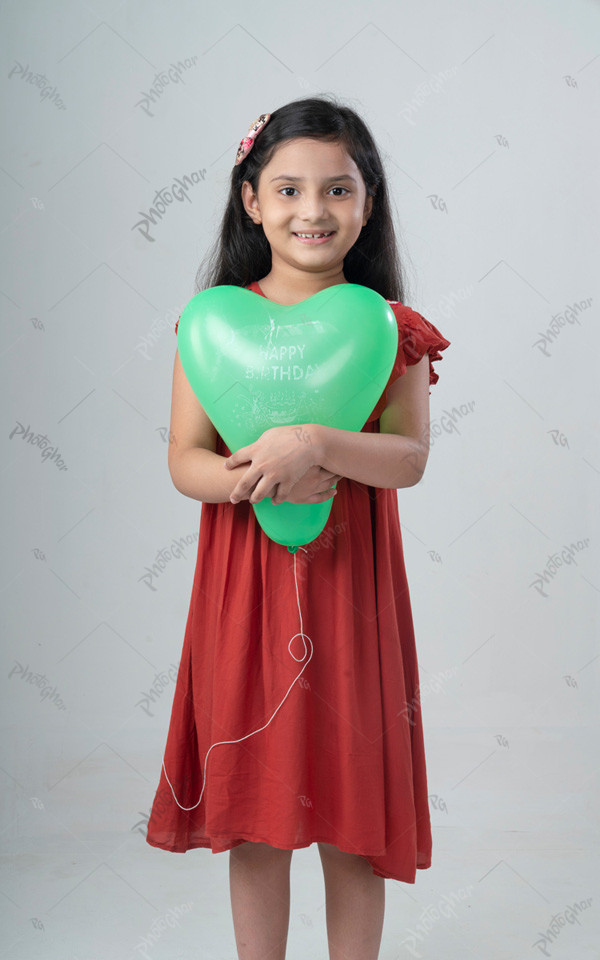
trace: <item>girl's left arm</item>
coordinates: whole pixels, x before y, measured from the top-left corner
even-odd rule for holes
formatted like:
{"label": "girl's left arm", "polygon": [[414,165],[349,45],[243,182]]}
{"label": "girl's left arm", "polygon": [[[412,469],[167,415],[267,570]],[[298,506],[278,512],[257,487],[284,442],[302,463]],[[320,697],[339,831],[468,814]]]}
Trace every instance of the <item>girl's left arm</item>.
{"label": "girl's left arm", "polygon": [[318,424],[307,425],[314,438],[317,462],[325,469],[363,484],[381,488],[398,488],[416,485],[423,475],[429,454],[429,358],[427,352],[416,364],[408,365],[404,374],[389,387],[387,394],[387,404],[380,417],[380,433],[366,433],[334,428]]}
{"label": "girl's left arm", "polygon": [[247,498],[252,503],[258,502],[278,488],[276,497],[282,502],[299,479],[315,464],[332,473],[375,487],[386,488],[406,487],[416,484],[422,478],[429,452],[429,357],[426,353],[416,364],[408,365],[405,372],[388,389],[386,407],[380,417],[380,434],[372,434],[309,423],[268,429],[253,443],[240,448],[224,461],[227,470],[250,461],[250,465],[236,484],[230,496],[232,504]]}

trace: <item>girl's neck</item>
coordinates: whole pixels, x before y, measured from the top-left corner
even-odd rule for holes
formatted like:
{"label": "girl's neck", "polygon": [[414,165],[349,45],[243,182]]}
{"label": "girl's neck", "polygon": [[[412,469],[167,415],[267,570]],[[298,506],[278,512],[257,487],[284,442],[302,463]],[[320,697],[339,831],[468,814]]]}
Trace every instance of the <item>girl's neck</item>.
{"label": "girl's neck", "polygon": [[298,303],[331,286],[348,282],[342,274],[335,277],[313,277],[307,276],[296,282],[287,278],[276,279],[271,272],[263,278],[256,281],[265,297],[274,302],[283,305],[290,305]]}

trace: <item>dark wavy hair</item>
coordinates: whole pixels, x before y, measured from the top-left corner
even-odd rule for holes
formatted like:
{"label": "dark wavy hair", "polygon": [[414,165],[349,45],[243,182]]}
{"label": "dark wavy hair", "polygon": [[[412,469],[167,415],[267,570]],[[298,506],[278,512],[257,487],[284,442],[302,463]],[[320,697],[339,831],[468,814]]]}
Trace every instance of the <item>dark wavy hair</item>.
{"label": "dark wavy hair", "polygon": [[325,95],[294,100],[274,110],[266,126],[260,131],[250,152],[231,172],[229,193],[222,218],[220,234],[208,257],[203,260],[196,275],[196,291],[223,284],[246,286],[268,274],[271,269],[271,250],[261,224],[255,224],[246,212],[241,197],[242,183],[247,179],[256,193],[261,171],[271,159],[276,147],[285,141],[299,136],[340,143],[355,162],[362,175],[368,195],[373,196],[372,212],[355,243],[344,259],[343,270],[346,281],[370,287],[385,298],[405,303],[406,277],[399,253],[390,206],[389,190],[381,158],[369,128],[353,109],[343,105],[333,96]]}

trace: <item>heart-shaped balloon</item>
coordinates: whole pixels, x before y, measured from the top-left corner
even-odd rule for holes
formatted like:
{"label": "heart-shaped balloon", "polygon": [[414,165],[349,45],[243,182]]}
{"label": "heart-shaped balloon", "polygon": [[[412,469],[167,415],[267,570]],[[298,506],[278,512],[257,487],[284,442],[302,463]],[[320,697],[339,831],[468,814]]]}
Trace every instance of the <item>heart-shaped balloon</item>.
{"label": "heart-shaped balloon", "polygon": [[[216,429],[232,453],[258,439],[267,428],[291,424],[316,423],[359,432],[379,400],[389,378],[397,354],[398,330],[395,316],[388,302],[369,287],[345,282],[327,288],[294,305],[282,305],[237,285],[220,285],[201,291],[188,302],[179,319],[177,340],[180,359],[190,385]],[[272,540],[288,547],[291,553],[315,539],[326,525],[333,499],[316,504],[274,503],[267,497],[252,506],[261,528]]]}

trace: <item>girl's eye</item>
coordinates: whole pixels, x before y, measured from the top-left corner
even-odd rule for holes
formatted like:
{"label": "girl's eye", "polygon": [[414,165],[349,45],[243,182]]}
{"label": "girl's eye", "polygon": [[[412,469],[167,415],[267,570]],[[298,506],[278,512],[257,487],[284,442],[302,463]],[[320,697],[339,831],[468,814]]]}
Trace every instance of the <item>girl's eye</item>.
{"label": "girl's eye", "polygon": [[[340,186],[336,186],[329,189],[332,190],[342,190],[346,192],[350,191],[345,188]],[[289,190],[296,190],[296,188],[289,186],[281,189],[279,192],[281,192]],[[286,196],[290,196],[290,195],[286,193]],[[335,195],[340,196],[340,193]]]}

